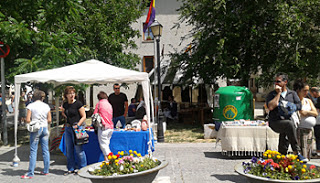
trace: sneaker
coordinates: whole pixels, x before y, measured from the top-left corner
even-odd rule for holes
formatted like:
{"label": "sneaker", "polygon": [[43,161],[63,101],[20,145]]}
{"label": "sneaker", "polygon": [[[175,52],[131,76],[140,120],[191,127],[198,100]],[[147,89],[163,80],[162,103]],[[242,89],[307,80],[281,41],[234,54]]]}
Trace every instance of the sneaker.
{"label": "sneaker", "polygon": [[298,159],[304,163],[308,162],[309,160],[303,156],[299,153],[298,155]]}
{"label": "sneaker", "polygon": [[32,177],[27,175],[23,175],[22,174],[21,179],[31,179]]}
{"label": "sneaker", "polygon": [[48,173],[40,172],[41,175],[45,175],[45,176],[50,174]]}

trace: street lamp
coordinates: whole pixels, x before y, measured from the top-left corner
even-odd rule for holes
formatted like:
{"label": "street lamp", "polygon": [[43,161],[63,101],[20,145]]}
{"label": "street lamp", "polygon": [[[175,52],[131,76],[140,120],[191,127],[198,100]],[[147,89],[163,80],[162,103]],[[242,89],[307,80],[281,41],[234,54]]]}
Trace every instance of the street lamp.
{"label": "street lamp", "polygon": [[154,21],[150,26],[153,35],[156,39],[157,47],[157,69],[158,87],[158,103],[157,122],[157,141],[160,142],[164,142],[163,125],[162,121],[159,120],[159,113],[161,98],[161,90],[160,65],[160,44],[160,38],[162,34],[162,30],[163,26],[156,20],[154,20]]}

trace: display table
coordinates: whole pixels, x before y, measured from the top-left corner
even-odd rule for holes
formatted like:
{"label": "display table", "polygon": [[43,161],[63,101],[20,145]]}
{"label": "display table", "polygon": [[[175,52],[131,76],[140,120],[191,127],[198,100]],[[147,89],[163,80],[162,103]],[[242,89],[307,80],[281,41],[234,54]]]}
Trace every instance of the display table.
{"label": "display table", "polygon": [[[115,154],[117,154],[119,150],[120,151],[127,151],[131,150],[136,151],[142,155],[143,156],[147,154],[148,154],[149,131],[142,131],[138,132],[132,131],[114,131],[110,142],[110,150]],[[104,158],[101,150],[100,149],[97,135],[92,131],[88,131],[89,137],[89,143],[82,146],[84,151],[85,151],[87,159],[87,163],[88,165],[94,163],[99,162],[104,160]],[[59,147],[60,148],[62,152],[66,155],[66,151],[64,141],[64,133]],[[154,147],[154,142],[153,135],[152,137],[152,146],[150,147]],[[150,149],[154,152],[154,148]]]}
{"label": "display table", "polygon": [[221,126],[217,134],[217,139],[221,141],[222,153],[225,155],[236,156],[257,155],[262,153],[268,149],[271,150],[278,150],[278,142],[279,134],[275,133],[269,126],[231,126],[221,125]]}

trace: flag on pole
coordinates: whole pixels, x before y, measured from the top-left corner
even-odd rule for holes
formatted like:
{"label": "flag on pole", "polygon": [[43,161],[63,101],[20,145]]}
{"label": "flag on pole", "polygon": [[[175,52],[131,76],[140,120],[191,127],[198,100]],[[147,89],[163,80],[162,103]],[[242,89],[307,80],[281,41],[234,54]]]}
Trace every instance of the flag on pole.
{"label": "flag on pole", "polygon": [[147,32],[146,31],[150,25],[154,22],[155,16],[155,0],[151,0],[151,1],[148,13],[147,18],[144,25],[143,30],[143,32]]}

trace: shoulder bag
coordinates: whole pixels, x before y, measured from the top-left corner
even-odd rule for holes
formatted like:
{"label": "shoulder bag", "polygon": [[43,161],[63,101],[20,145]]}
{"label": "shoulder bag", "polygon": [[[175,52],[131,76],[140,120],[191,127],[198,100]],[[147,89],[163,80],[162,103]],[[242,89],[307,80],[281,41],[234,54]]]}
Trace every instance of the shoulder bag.
{"label": "shoulder bag", "polygon": [[98,127],[102,128],[103,127],[102,122],[103,119],[99,113],[100,106],[100,102],[99,101],[98,108],[98,112],[92,115],[92,126],[93,124],[94,128],[98,128]]}
{"label": "shoulder bag", "polygon": [[86,131],[87,130],[79,128],[77,129],[73,129],[75,141],[75,145],[80,145],[85,144],[89,142],[89,136]]}

